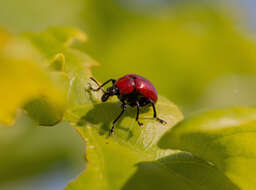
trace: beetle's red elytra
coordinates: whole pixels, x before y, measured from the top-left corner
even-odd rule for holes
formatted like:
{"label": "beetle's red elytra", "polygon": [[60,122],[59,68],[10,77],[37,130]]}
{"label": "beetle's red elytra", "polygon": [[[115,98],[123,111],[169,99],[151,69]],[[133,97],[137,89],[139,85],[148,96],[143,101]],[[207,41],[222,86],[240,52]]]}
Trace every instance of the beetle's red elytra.
{"label": "beetle's red elytra", "polygon": [[131,75],[126,75],[117,80],[115,84],[119,90],[120,94],[122,95],[126,95],[131,93],[134,91],[146,98],[152,100],[155,104],[157,100],[157,92],[156,90],[150,81],[138,75],[130,74]]}
{"label": "beetle's red elytra", "polygon": [[[153,117],[163,124],[167,123],[163,120],[157,117],[157,113],[156,111],[155,104],[157,101],[158,95],[157,97],[157,92],[153,85],[150,81],[143,77],[135,74],[130,74],[122,77],[117,80],[113,79],[110,79],[101,85],[93,78],[91,77],[90,79],[95,82],[98,86],[99,87],[95,89],[90,86],[89,86],[91,90],[96,91],[102,90],[104,94],[101,98],[102,102],[103,102],[107,101],[110,96],[112,96],[116,95],[122,103],[122,110],[121,112],[113,122],[112,129],[108,132],[110,136],[114,131],[115,124],[122,115],[124,112],[127,106],[128,105],[132,107],[136,106],[137,110],[137,113],[136,120],[141,127],[144,123],[139,122],[139,108],[147,105],[151,105],[153,108],[154,113]],[[110,87],[105,91],[102,86],[104,86],[110,82],[112,82],[112,86]]]}

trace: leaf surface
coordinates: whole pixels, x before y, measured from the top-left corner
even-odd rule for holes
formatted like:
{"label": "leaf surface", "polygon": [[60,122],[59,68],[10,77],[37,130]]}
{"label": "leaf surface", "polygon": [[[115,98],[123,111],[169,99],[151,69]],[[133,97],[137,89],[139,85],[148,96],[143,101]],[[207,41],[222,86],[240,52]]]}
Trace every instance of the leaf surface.
{"label": "leaf surface", "polygon": [[27,41],[17,37],[14,37],[4,32],[0,32],[0,40],[1,42],[0,53],[0,122],[9,125],[13,124],[17,109],[22,107],[31,99],[38,97],[46,97],[50,102],[54,102],[57,107],[61,107],[64,106],[64,100],[63,90],[57,83],[56,77],[50,74],[47,69],[42,66],[41,63],[42,60],[40,55],[35,51]]}
{"label": "leaf surface", "polygon": [[256,167],[256,153],[255,148],[256,138],[256,112],[255,108],[243,107],[236,107],[220,110],[210,111],[197,116],[195,116],[182,122],[166,133],[160,141],[159,144],[161,148],[179,149],[190,152],[195,155],[211,162],[231,180],[235,184],[240,188],[244,190],[250,190],[255,189],[256,184],[254,175]]}
{"label": "leaf surface", "polygon": [[[154,189],[158,188],[165,189],[204,190],[213,190],[217,189],[232,190],[237,188],[221,171],[209,163],[191,154],[174,150],[164,150],[159,148],[157,144],[162,135],[176,124],[183,119],[182,114],[174,104],[165,98],[160,96],[156,107],[159,117],[165,120],[168,124],[165,126],[153,119],[153,113],[152,108],[148,107],[141,109],[140,121],[144,123],[143,127],[139,127],[137,122],[135,121],[136,109],[132,108],[128,108],[126,112],[116,126],[114,135],[108,138],[107,135],[113,121],[121,111],[119,102],[115,97],[105,103],[99,102],[101,93],[88,91],[89,76],[91,76],[90,67],[95,65],[95,61],[90,58],[83,52],[73,48],[72,43],[75,39],[81,40],[85,40],[86,36],[78,30],[59,27],[53,27],[41,33],[28,33],[24,34],[24,38],[29,40],[33,46],[37,49],[41,56],[38,66],[44,70],[49,78],[54,78],[44,90],[39,92],[47,95],[37,94],[28,98],[25,105],[26,112],[40,125],[53,125],[62,120],[66,121],[73,125],[80,134],[86,143],[86,149],[87,167],[83,174],[77,179],[68,185],[67,189],[98,189],[102,190],[135,189]],[[49,97],[59,94],[48,90],[50,86],[55,84],[60,87],[63,91],[64,102],[62,107],[56,106],[59,99],[55,101]],[[39,84],[34,82],[31,86],[36,86]],[[40,78],[39,81],[47,81]],[[33,75],[26,74],[31,78]],[[54,91],[60,88],[53,88]]]}
{"label": "leaf surface", "polygon": [[55,106],[55,104],[51,104],[47,99],[43,98],[36,99],[27,104],[25,108],[29,111],[31,116],[41,125],[53,125],[62,120],[63,115],[66,109],[71,109],[73,105],[85,103],[87,101],[86,94],[84,90],[87,83],[90,72],[90,66],[94,65],[95,63],[91,58],[84,53],[80,51],[76,50],[71,47],[74,41],[85,41],[87,38],[85,34],[79,30],[74,28],[60,27],[52,27],[41,33],[26,33],[22,35],[28,39],[41,54],[45,60],[45,66],[51,70],[57,77],[58,75],[60,85],[65,89],[66,101],[66,105],[65,110]]}
{"label": "leaf surface", "polygon": [[[114,98],[106,103],[99,102],[101,94],[100,92],[95,93],[88,91],[89,76],[91,76],[90,67],[96,63],[84,53],[74,48],[63,45],[52,46],[48,41],[56,41],[66,44],[69,40],[63,35],[62,40],[55,39],[55,30],[61,30],[61,28],[55,28],[41,33],[28,35],[32,43],[45,55],[46,59],[51,61],[49,67],[66,74],[68,79],[66,83],[67,97],[67,109],[64,115],[64,119],[73,125],[85,141],[87,150],[86,154],[87,162],[87,168],[81,176],[67,187],[67,189],[134,189],[142,188],[155,189],[163,184],[163,189],[168,189],[177,187],[180,189],[215,189],[220,186],[223,189],[236,189],[235,185],[230,182],[228,178],[210,164],[189,154],[171,150],[162,150],[158,148],[157,143],[161,136],[183,118],[182,114],[176,106],[165,98],[160,97],[157,106],[157,110],[160,117],[167,121],[168,125],[164,126],[153,119],[153,115],[152,108],[145,108],[141,110],[140,121],[144,123],[143,127],[139,127],[135,120],[136,110],[129,108],[120,121],[116,124],[115,134],[109,138],[107,138],[108,131],[114,118],[120,113],[120,103]],[[192,171],[199,171],[196,177]],[[201,170],[205,171],[200,173]]]}
{"label": "leaf surface", "polygon": [[166,99],[160,96],[157,106],[159,116],[167,121],[168,125],[164,126],[153,119],[152,118],[153,113],[151,109],[144,109],[140,121],[145,124],[140,128],[135,120],[136,110],[129,108],[122,118],[117,124],[114,135],[107,139],[108,131],[114,118],[118,115],[121,109],[120,104],[114,100],[107,103],[101,103],[92,96],[92,100],[93,104],[79,107],[66,115],[65,119],[73,124],[84,139],[86,143],[87,151],[86,157],[87,161],[87,167],[83,174],[67,186],[67,190],[94,189],[106,190],[131,189],[169,189],[200,190],[223,189],[232,190],[237,188],[229,179],[213,166],[206,162],[190,154],[172,150],[162,150],[157,147],[157,143],[159,139],[167,130],[172,128],[176,123],[182,119],[182,115],[176,106]]}

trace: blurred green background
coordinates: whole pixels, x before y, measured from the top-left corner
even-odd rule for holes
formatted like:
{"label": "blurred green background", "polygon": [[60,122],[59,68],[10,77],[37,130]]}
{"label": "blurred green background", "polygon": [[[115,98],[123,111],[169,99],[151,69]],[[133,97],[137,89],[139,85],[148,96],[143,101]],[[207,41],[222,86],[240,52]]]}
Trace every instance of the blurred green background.
{"label": "blurred green background", "polygon": [[[256,40],[255,36],[256,26],[256,3],[252,0],[239,1],[231,0],[220,1],[186,0],[181,1],[171,0],[111,0],[107,1],[95,0],[10,0],[6,1],[0,0],[0,26],[11,33],[18,34],[29,31],[38,32],[43,30],[50,26],[66,25],[80,28],[86,32],[89,38],[88,43],[75,45],[77,48],[85,51],[101,64],[93,69],[93,75],[102,82],[110,78],[117,78],[128,73],[140,74],[151,80],[160,94],[165,96],[178,105],[187,117],[196,112],[208,109],[234,105],[254,105],[256,92],[256,52]],[[84,168],[84,145],[78,134],[66,123],[62,123],[54,127],[35,127],[31,121],[21,113],[18,118],[18,124],[10,128],[0,126],[0,189],[16,190],[27,189],[48,190],[63,189],[70,179],[78,175]]]}

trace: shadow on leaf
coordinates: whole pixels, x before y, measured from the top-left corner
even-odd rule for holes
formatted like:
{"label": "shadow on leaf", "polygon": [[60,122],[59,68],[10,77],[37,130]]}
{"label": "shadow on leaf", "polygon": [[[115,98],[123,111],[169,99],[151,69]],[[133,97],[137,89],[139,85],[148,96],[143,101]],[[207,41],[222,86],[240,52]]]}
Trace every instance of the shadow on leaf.
{"label": "shadow on leaf", "polygon": [[[101,135],[107,134],[111,127],[113,122],[118,115],[120,114],[121,110],[121,103],[117,102],[108,102],[104,103],[94,103],[94,105],[92,109],[88,111],[86,115],[82,116],[78,122],[77,121],[77,126],[83,126],[88,122],[97,125],[95,124],[100,125],[99,132],[100,136]],[[128,133],[128,138],[131,138],[133,135],[131,130],[129,130],[128,126],[124,126],[120,125],[121,121],[126,117],[129,117],[135,120],[137,111],[136,112],[136,108],[131,108],[133,107],[128,106],[126,110],[122,116],[115,125],[115,129],[117,129],[125,131]],[[140,109],[140,113],[144,113],[148,111],[150,107],[144,107]],[[137,128],[139,126],[136,121]]]}
{"label": "shadow on leaf", "polygon": [[148,162],[141,162],[137,164],[137,170],[135,174],[129,179],[123,187],[122,190],[139,189],[156,190],[154,189],[163,190],[217,190],[239,190],[239,188],[231,182],[231,180],[215,167],[207,162],[194,156],[189,153],[181,152],[179,153],[173,154],[160,159],[156,161]]}

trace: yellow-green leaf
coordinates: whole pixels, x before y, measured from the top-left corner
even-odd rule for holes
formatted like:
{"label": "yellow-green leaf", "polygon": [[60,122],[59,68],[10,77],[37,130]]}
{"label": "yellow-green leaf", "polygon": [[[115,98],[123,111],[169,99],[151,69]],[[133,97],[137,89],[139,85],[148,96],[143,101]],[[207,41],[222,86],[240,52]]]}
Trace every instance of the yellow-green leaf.
{"label": "yellow-green leaf", "polygon": [[[73,41],[77,40],[80,41],[86,41],[86,36],[84,33],[77,29],[65,27],[52,27],[43,32],[39,33],[25,33],[23,36],[31,42],[38,51],[42,54],[46,64],[45,65],[51,70],[54,75],[58,77],[60,86],[65,89],[66,101],[66,108],[70,109],[75,102],[78,101],[81,103],[81,97],[85,96],[84,88],[87,83],[90,72],[90,68],[95,62],[84,53],[74,49],[71,46]],[[64,109],[57,106],[52,102],[44,98],[39,98],[41,99],[36,99],[26,105],[26,109],[31,117],[41,125],[53,125],[60,121],[65,111]],[[79,86],[77,86],[77,83],[79,77]],[[74,91],[74,83],[77,87]],[[83,100],[85,103],[88,100]]]}
{"label": "yellow-green leaf", "polygon": [[54,71],[59,72],[67,76],[67,81],[62,83],[65,88],[67,95],[68,109],[71,109],[72,106],[76,104],[88,103],[88,96],[85,92],[85,88],[88,84],[89,77],[91,76],[90,67],[97,64],[96,62],[83,52],[72,48],[72,42],[76,40],[84,42],[87,38],[85,34],[79,30],[74,28],[60,27],[52,27],[43,32],[39,33],[24,33],[25,38],[29,39],[31,43],[35,46],[48,62],[50,68]]}
{"label": "yellow-green leaf", "polygon": [[147,189],[151,190],[159,188],[163,189],[202,190],[213,190],[217,189],[228,190],[234,190],[238,188],[222,173],[212,165],[190,154],[172,150],[162,150],[157,147],[157,143],[160,137],[169,129],[182,119],[182,115],[176,106],[166,99],[160,96],[157,108],[160,117],[167,121],[168,125],[164,126],[152,118],[153,114],[152,109],[148,108],[143,109],[140,120],[144,125],[140,128],[135,120],[136,109],[129,108],[122,118],[120,122],[117,123],[114,135],[108,138],[107,135],[112,122],[121,110],[120,105],[115,99],[106,103],[101,103],[98,96],[94,93],[89,93],[91,100],[91,104],[87,104],[76,108],[66,114],[64,119],[73,124],[85,141],[87,150],[86,154],[87,164],[87,168],[81,176],[68,185],[67,190],[72,190],[93,189],[97,190],[142,189]]}
{"label": "yellow-green leaf", "polygon": [[56,55],[58,53],[60,53],[71,46],[72,42],[76,40],[80,41],[84,41],[83,42],[87,40],[87,36],[82,32],[78,29],[69,27],[52,27],[41,33],[23,33],[24,37],[28,38],[35,46],[46,58],[50,59]]}
{"label": "yellow-green leaf", "polygon": [[253,190],[256,186],[255,178],[256,160],[256,151],[255,147],[256,141],[256,109],[247,107],[235,107],[221,110],[210,111],[197,116],[195,116],[182,122],[166,133],[160,141],[160,147],[174,149],[178,149],[191,152],[193,154],[213,163],[217,168],[229,177],[229,179],[241,189],[246,190]]}
{"label": "yellow-green leaf", "polygon": [[4,35],[0,32],[0,38],[2,43],[0,49],[0,118],[0,122],[8,125],[12,124],[16,114],[16,110],[22,107],[31,99],[37,97],[47,97],[50,101],[55,102],[56,106],[63,106],[65,98],[61,87],[57,85],[56,78],[49,74],[48,69],[44,68],[41,64],[42,60],[40,55],[34,50],[28,42],[19,38],[13,37],[10,35]]}
{"label": "yellow-green leaf", "polygon": [[[153,113],[152,108],[146,107],[141,110],[140,121],[144,123],[143,127],[139,127],[137,122],[135,121],[136,109],[129,108],[120,121],[117,123],[114,135],[108,138],[107,135],[113,121],[120,111],[120,104],[115,97],[105,103],[101,103],[99,96],[102,94],[88,91],[89,76],[91,76],[90,67],[96,63],[83,52],[73,48],[70,39],[85,39],[79,31],[71,29],[65,32],[65,28],[51,28],[42,33],[34,34],[36,33],[24,34],[25,38],[29,40],[42,56],[38,65],[45,73],[51,79],[48,86],[41,94],[32,96],[23,104],[28,114],[40,125],[53,125],[62,119],[72,124],[86,142],[86,149],[87,167],[83,174],[76,180],[68,185],[67,189],[75,190],[86,189],[114,190],[125,189],[155,189],[162,185],[164,189],[170,189],[174,188],[188,190],[213,190],[217,189],[230,190],[234,190],[238,188],[220,171],[215,167],[206,161],[202,160],[191,154],[173,150],[162,150],[157,145],[158,141],[165,132],[170,129],[183,118],[182,114],[174,104],[165,98],[160,96],[156,106],[159,117],[165,120],[168,124],[165,126],[153,119]],[[60,87],[53,90],[64,89],[62,96],[66,98],[64,102],[60,107],[56,105],[57,100],[49,98],[57,93],[47,94],[52,91],[47,89],[52,85],[56,85]],[[36,86],[33,82],[32,86]],[[196,176],[194,171],[197,171]]]}

